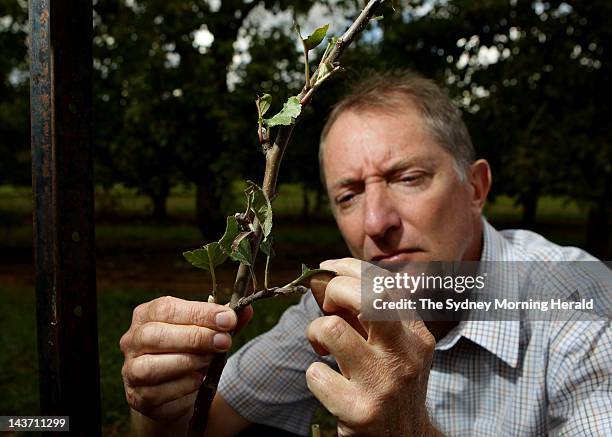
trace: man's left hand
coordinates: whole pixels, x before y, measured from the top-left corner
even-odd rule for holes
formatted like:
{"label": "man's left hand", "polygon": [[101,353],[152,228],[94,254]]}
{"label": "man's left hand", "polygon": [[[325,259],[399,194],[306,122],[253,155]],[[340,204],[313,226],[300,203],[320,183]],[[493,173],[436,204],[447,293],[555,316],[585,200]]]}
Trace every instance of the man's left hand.
{"label": "man's left hand", "polygon": [[337,360],[341,374],[321,362],[313,363],[306,372],[307,384],[310,390],[338,420],[338,432],[340,436],[366,435],[380,436],[441,435],[430,422],[425,404],[428,380],[435,342],[434,338],[421,320],[370,322],[360,321],[361,305],[361,261],[350,258],[321,263],[321,268],[336,271],[337,275],[328,282],[312,280],[311,285],[313,292],[326,315],[313,321],[308,328],[308,338],[316,352],[321,355],[331,354]]}

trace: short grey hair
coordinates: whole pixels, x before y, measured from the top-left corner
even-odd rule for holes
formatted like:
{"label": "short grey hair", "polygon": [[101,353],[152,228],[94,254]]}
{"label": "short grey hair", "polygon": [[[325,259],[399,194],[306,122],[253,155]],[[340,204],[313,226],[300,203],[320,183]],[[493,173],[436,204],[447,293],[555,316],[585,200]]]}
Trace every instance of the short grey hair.
{"label": "short grey hair", "polygon": [[416,107],[423,119],[428,130],[438,144],[453,156],[460,178],[464,181],[475,156],[475,151],[467,128],[461,117],[461,113],[448,96],[435,82],[409,70],[396,70],[392,71],[368,73],[351,87],[348,92],[333,108],[324,126],[320,137],[319,156],[319,164],[322,183],[325,187],[324,163],[323,158],[325,140],[332,126],[343,113],[349,110],[360,112],[380,112],[394,114],[412,104]]}

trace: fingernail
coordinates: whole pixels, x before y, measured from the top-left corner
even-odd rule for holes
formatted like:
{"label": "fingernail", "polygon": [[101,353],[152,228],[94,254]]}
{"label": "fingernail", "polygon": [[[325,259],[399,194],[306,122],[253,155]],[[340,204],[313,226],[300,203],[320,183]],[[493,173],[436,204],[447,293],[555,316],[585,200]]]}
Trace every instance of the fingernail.
{"label": "fingernail", "polygon": [[234,327],[235,323],[235,319],[233,315],[228,311],[223,311],[225,312],[218,313],[215,317],[215,321],[218,328],[223,329],[230,329]]}
{"label": "fingernail", "polygon": [[316,380],[320,379],[320,373],[316,368],[316,366],[310,366],[307,370],[308,376],[313,379],[317,379]]}
{"label": "fingernail", "polygon": [[231,338],[228,334],[224,333],[218,333],[214,335],[213,340],[213,344],[216,349],[220,351],[223,351],[228,350],[231,344]]}

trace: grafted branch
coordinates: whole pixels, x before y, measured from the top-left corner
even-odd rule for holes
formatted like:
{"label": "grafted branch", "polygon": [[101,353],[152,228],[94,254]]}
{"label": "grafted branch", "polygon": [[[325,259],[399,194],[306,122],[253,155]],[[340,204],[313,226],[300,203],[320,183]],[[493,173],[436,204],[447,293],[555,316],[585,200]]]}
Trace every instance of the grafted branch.
{"label": "grafted branch", "polygon": [[[366,27],[375,14],[376,10],[385,0],[370,0],[353,23],[343,35],[337,39],[333,47],[326,54],[313,74],[311,80],[306,81],[303,89],[297,97],[303,106],[307,105],[318,87],[339,68],[338,61],[346,49]],[[204,382],[200,388],[195,403],[193,416],[190,422],[189,437],[202,437],[207,426],[209,410],[217,389],[227,356],[226,352],[215,355],[209,368]],[[274,143],[265,153],[266,164],[262,189],[271,201],[276,197],[277,183],[281,161],[292,134],[294,125],[280,127],[276,136]],[[250,272],[249,267],[244,264],[240,264],[237,273],[230,302],[230,306],[238,311],[253,301],[277,294],[283,294],[307,291],[305,287],[299,286],[265,289],[246,297],[246,292],[248,288]],[[255,260],[262,238],[262,229],[254,218],[254,234],[251,240],[251,249]],[[329,69],[319,77],[323,68]]]}

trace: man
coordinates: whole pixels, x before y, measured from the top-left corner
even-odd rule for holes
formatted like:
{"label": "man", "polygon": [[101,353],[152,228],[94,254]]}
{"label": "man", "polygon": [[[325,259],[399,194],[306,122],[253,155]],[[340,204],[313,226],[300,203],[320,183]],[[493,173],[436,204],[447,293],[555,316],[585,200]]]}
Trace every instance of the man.
{"label": "man", "polygon": [[[527,230],[498,232],[480,215],[491,184],[491,173],[486,160],[475,160],[471,140],[457,110],[435,84],[410,72],[370,76],[336,106],[322,132],[320,148],[321,168],[336,222],[354,259],[326,261],[321,266],[339,273],[330,282],[312,281],[313,295],[307,294],[298,305],[288,309],[274,329],[253,340],[229,359],[212,408],[207,436],[234,435],[255,422],[305,436],[318,400],[337,418],[339,435],[474,435],[609,434],[612,425],[611,372],[612,355],[610,322],[558,322],[542,323],[496,322],[426,323],[419,321],[364,322],[360,318],[360,261],[594,260],[582,250],[560,247]],[[246,322],[252,314],[243,312],[240,320],[223,306],[166,297],[136,307],[131,328],[120,341],[125,357],[123,376],[136,430],[143,435],[184,435],[197,390],[213,352],[228,350],[232,341],[226,332]]]}

